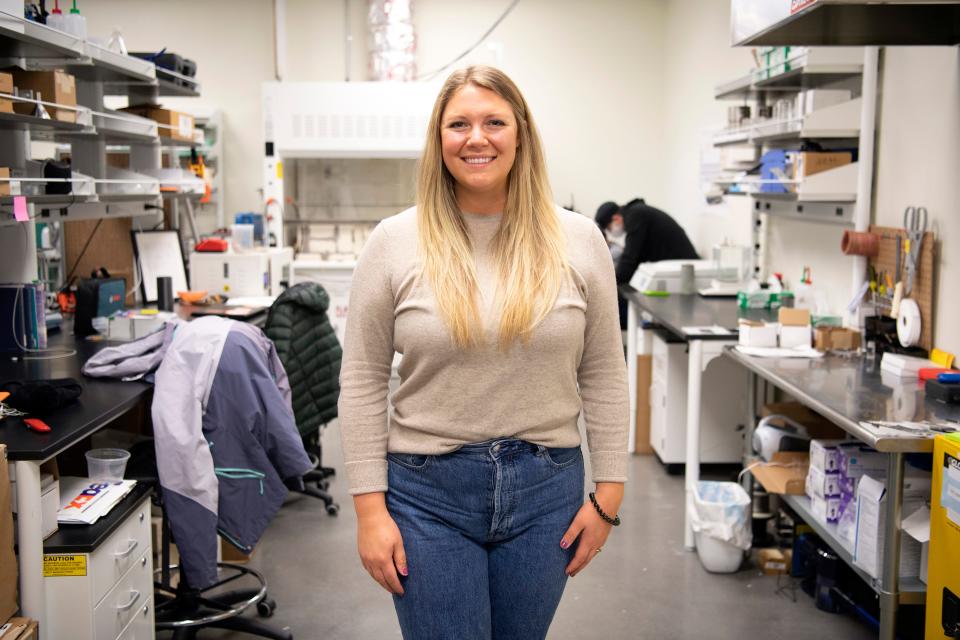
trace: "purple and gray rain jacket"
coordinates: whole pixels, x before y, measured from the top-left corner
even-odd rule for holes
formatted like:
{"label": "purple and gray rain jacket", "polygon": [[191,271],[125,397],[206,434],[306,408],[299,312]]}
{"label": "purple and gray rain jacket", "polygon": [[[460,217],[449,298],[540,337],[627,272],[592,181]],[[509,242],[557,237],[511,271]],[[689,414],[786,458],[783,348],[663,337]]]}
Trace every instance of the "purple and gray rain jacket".
{"label": "purple and gray rain jacket", "polygon": [[217,317],[207,317],[178,325],[157,372],[152,412],[158,470],[166,510],[183,569],[192,587],[203,589],[217,581],[217,532],[239,549],[249,554],[287,495],[287,486],[302,486],[302,475],[312,468],[293,418],[288,379],[272,343],[257,326]]}

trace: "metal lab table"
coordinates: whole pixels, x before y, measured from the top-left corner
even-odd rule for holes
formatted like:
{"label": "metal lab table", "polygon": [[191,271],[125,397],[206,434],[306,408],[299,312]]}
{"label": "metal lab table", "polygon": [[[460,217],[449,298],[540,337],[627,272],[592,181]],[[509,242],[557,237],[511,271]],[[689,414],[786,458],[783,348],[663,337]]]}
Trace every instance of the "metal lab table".
{"label": "metal lab table", "polygon": [[10,418],[0,421],[0,443],[7,445],[7,458],[15,463],[18,509],[17,517],[21,606],[22,614],[39,620],[41,632],[46,626],[43,567],[44,543],[42,532],[40,465],[99,430],[149,396],[153,387],[144,383],[102,379],[85,378],[80,371],[82,364],[98,350],[117,343],[77,340],[61,333],[51,336],[48,348],[58,350],[76,349],[76,355],[62,358],[37,360],[13,360],[9,353],[0,357],[0,382],[72,377],[82,384],[84,390],[77,401],[43,418],[53,430],[44,434],[28,430],[19,420]]}
{"label": "metal lab table", "polygon": [[[702,297],[697,294],[688,295],[672,294],[666,297],[653,297],[644,295],[629,285],[621,285],[618,291],[628,302],[627,350],[630,404],[630,438],[634,437],[636,429],[637,375],[637,342],[638,312],[646,312],[654,321],[688,343],[688,368],[685,472],[686,502],[690,501],[699,478],[700,456],[700,407],[702,399],[702,380],[704,371],[711,361],[722,354],[724,346],[734,343],[738,340],[737,327],[740,318],[758,321],[776,321],[776,313],[768,310],[740,310],[735,299]],[[684,508],[684,545],[689,550],[694,550],[694,536],[689,517],[689,508]],[[692,327],[712,327],[720,329],[717,333],[688,331]]]}
{"label": "metal lab table", "polygon": [[933,438],[909,437],[879,437],[871,430],[860,426],[861,421],[879,420],[884,421],[960,421],[960,407],[947,405],[926,399],[922,385],[915,380],[880,374],[879,360],[869,361],[861,357],[826,356],[817,360],[752,357],[731,348],[726,350],[726,355],[760,377],[787,392],[798,401],[825,416],[856,439],[888,455],[886,490],[887,499],[883,564],[880,580],[875,580],[853,564],[853,547],[837,535],[836,526],[821,522],[811,512],[806,496],[783,496],[786,502],[810,524],[825,542],[877,592],[881,611],[880,638],[893,640],[894,636],[898,604],[922,604],[925,599],[925,585],[915,578],[900,580],[899,571],[904,462],[904,453],[933,451]]}

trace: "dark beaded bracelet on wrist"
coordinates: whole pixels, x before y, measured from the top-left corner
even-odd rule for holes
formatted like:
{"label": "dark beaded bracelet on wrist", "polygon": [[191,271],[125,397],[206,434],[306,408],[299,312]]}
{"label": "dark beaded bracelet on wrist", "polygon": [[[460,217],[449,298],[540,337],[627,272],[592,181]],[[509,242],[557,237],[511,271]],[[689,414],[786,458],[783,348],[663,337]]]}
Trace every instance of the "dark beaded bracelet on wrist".
{"label": "dark beaded bracelet on wrist", "polygon": [[605,513],[604,512],[596,500],[595,493],[591,492],[589,495],[591,502],[602,519],[613,526],[620,526],[621,522],[619,515],[612,518]]}

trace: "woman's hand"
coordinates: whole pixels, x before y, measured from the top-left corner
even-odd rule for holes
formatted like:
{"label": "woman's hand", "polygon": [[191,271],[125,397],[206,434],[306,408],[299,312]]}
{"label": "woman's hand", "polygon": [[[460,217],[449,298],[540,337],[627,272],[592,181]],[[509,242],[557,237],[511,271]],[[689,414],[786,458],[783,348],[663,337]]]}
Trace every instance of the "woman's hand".
{"label": "woman's hand", "polygon": [[[561,541],[561,547],[569,548],[579,536],[579,545],[573,558],[566,568],[567,575],[574,578],[599,552],[613,527],[602,519],[591,502],[587,501],[579,510]],[[623,497],[624,487],[623,483],[603,482],[597,484],[595,497],[603,512],[612,518],[618,513]]]}
{"label": "woman's hand", "polygon": [[358,548],[363,566],[374,579],[390,593],[403,596],[404,591],[399,581],[398,572],[405,577],[408,573],[401,532],[386,508],[383,491],[353,496],[358,519]]}

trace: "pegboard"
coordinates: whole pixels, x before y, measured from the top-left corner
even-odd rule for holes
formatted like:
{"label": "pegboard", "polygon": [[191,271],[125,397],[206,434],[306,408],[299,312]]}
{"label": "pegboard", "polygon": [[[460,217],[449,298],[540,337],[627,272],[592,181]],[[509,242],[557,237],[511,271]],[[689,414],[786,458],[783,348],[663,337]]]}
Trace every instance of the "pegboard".
{"label": "pegboard", "polygon": [[[936,242],[934,233],[928,231],[924,235],[922,243],[917,271],[914,277],[913,288],[908,297],[916,301],[920,309],[922,330],[918,345],[927,350],[932,349],[934,309],[935,261]],[[878,273],[882,272],[889,273],[895,284],[900,279],[906,287],[906,255],[901,256],[900,277],[895,277],[897,254],[897,237],[901,237],[901,245],[905,247],[906,229],[875,226],[871,224],[869,231],[879,236],[879,251],[876,257],[869,258],[869,263]]]}

